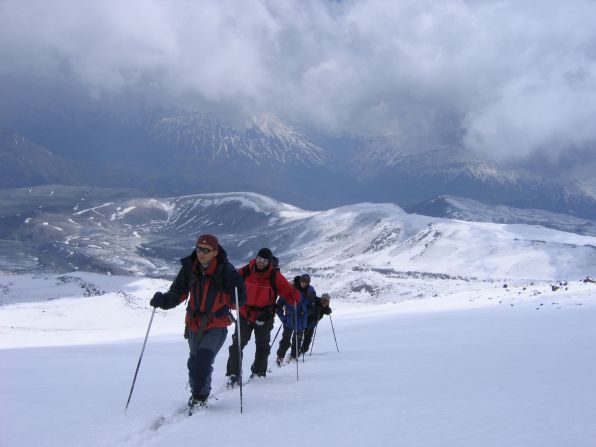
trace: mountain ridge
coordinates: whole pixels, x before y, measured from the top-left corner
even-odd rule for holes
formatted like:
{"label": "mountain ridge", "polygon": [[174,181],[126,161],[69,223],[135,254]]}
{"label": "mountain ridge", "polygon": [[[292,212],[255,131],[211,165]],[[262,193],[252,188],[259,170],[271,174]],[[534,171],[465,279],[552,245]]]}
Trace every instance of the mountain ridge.
{"label": "mountain ridge", "polygon": [[[426,151],[411,153],[397,135],[368,138],[345,135],[322,135],[293,126],[270,114],[262,114],[243,124],[233,124],[209,114],[149,107],[144,109],[110,108],[89,105],[78,114],[62,112],[51,114],[51,133],[44,124],[23,126],[22,135],[76,167],[62,176],[51,175],[54,165],[47,159],[35,164],[38,172],[49,171],[47,183],[59,183],[143,189],[155,195],[175,195],[201,192],[252,191],[295,203],[301,207],[323,209],[365,201],[393,202],[406,207],[442,194],[466,197],[486,203],[547,210],[592,219],[596,219],[596,200],[591,183],[560,182],[535,171],[499,164],[471,151],[455,147],[430,148]],[[28,186],[26,170],[21,170],[21,182],[5,183],[3,187]],[[40,114],[39,123],[45,121]],[[14,168],[13,176],[20,171]]]}
{"label": "mountain ridge", "polygon": [[[296,274],[303,270],[322,275],[338,275],[346,279],[346,291],[357,286],[359,268],[373,269],[380,278],[398,272],[424,272],[435,275],[460,275],[463,271],[476,278],[490,272],[489,278],[530,276],[534,278],[555,279],[557,275],[585,277],[596,267],[596,237],[512,222],[516,212],[509,210],[507,224],[468,222],[408,213],[395,204],[365,203],[344,206],[324,211],[309,211],[254,193],[201,194],[162,198],[105,196],[94,200],[82,200],[77,190],[54,192],[51,197],[46,189],[46,206],[37,201],[26,204],[26,191],[22,191],[21,208],[0,217],[5,228],[1,242],[6,245],[0,263],[5,271],[10,271],[10,260],[14,251],[30,254],[30,263],[12,270],[65,272],[79,270],[164,277],[172,275],[178,268],[178,259],[190,253],[199,232],[211,232],[217,235],[234,263],[240,265],[253,257],[261,246],[269,246],[280,259],[283,271]],[[515,265],[506,260],[514,254],[520,255]],[[440,270],[436,264],[437,258],[442,260]]]}

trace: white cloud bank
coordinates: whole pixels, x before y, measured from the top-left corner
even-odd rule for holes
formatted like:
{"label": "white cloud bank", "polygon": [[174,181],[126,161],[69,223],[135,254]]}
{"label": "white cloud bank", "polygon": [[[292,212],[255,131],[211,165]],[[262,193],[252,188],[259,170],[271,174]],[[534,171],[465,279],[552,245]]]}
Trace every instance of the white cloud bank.
{"label": "white cloud bank", "polygon": [[269,111],[293,122],[315,125],[323,129],[378,134],[388,132],[425,145],[461,143],[499,158],[527,155],[539,150],[557,154],[569,149],[596,146],[596,126],[590,125],[596,110],[596,3],[591,1],[479,1],[447,0],[439,2],[419,0],[316,1],[214,0],[168,2],[155,0],[105,1],[7,1],[0,1],[0,75],[33,74],[51,79],[57,76],[78,82],[97,95],[142,87],[170,101],[190,100],[217,105],[247,115]]}

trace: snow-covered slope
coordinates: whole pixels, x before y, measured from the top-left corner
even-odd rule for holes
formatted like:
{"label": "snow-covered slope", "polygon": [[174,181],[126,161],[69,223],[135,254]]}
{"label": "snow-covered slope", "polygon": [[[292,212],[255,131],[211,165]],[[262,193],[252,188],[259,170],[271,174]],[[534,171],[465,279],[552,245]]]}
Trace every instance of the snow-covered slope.
{"label": "snow-covered slope", "polygon": [[[136,199],[90,206],[77,203],[66,213],[36,209],[20,215],[21,221],[13,237],[30,247],[38,247],[40,260],[60,271],[85,270],[171,277],[178,269],[177,259],[191,252],[197,234],[208,231],[217,234],[235,265],[247,262],[261,246],[270,246],[280,259],[284,270],[291,275],[306,270],[318,277],[337,275],[345,281],[341,294],[349,297],[364,291],[371,296],[393,295],[395,291],[390,285],[396,277],[434,275],[499,281],[503,278],[553,280],[583,278],[596,270],[596,238],[530,225],[469,222],[409,214],[392,204],[358,204],[320,212],[306,211],[251,192],[250,193],[205,194],[161,199]],[[365,280],[360,279],[362,270],[374,272]]]}
{"label": "snow-covered slope", "polygon": [[[189,418],[176,414],[188,397],[186,368],[187,346],[182,334],[184,307],[156,313],[127,414],[124,409],[151,313],[147,302],[154,291],[168,287],[166,281],[78,273],[66,276],[0,276],[3,297],[10,300],[22,295],[37,296],[38,301],[0,306],[0,443],[3,447],[82,446],[182,446],[199,437],[204,444],[255,446],[281,442],[287,447],[328,444],[349,447],[367,445],[456,446],[591,447],[596,436],[596,393],[593,384],[596,362],[589,353],[596,340],[595,283],[572,281],[553,291],[554,284],[538,283],[504,287],[485,282],[468,280],[451,281],[430,277],[423,281],[436,285],[436,297],[375,306],[356,305],[333,295],[331,320],[326,316],[319,325],[312,351],[302,362],[278,368],[271,361],[267,378],[244,385],[242,415],[239,410],[239,391],[226,391],[224,373],[231,333],[215,361],[210,408]],[[334,279],[324,277],[313,282],[319,291],[333,290]],[[255,352],[252,341],[245,350],[244,368],[247,372]],[[403,282],[419,288],[411,278]]]}

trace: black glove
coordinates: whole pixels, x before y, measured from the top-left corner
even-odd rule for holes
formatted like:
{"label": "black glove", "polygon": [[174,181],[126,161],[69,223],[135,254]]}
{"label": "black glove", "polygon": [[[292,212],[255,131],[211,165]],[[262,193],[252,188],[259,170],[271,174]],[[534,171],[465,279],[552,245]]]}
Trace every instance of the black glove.
{"label": "black glove", "polygon": [[321,313],[325,315],[329,315],[333,312],[332,311],[330,307],[324,307],[321,309]]}
{"label": "black glove", "polygon": [[166,310],[172,308],[171,303],[170,303],[167,295],[161,292],[156,292],[150,302],[151,307],[157,307]]}
{"label": "black glove", "polygon": [[166,298],[163,293],[159,292],[155,292],[155,296],[154,294],[153,297],[149,303],[152,307],[159,307],[161,310]]}

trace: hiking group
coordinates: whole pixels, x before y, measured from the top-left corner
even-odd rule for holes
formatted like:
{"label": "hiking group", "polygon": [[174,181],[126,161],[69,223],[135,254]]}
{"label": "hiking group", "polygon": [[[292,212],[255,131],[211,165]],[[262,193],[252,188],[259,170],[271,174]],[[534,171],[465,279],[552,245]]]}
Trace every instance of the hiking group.
{"label": "hiking group", "polygon": [[[308,273],[295,277],[292,284],[280,272],[277,259],[269,248],[261,248],[254,259],[238,270],[228,261],[226,252],[214,235],[204,234],[197,239],[195,250],[188,256],[182,259],[180,270],[166,293],[156,292],[150,302],[151,306],[168,310],[188,300],[185,321],[185,336],[189,345],[189,357],[187,363],[191,396],[188,403],[190,408],[196,405],[205,406],[211,390],[211,379],[215,357],[226,341],[229,325],[236,321],[236,330],[233,335],[226,368],[227,386],[231,389],[241,381],[242,352],[254,332],[255,346],[255,356],[251,366],[251,378],[266,376],[270,351],[270,340],[276,314],[284,326],[276,358],[277,366],[283,366],[285,353],[290,349],[288,362],[307,352],[317,325],[322,317],[331,313],[328,293],[318,297],[310,283],[311,279]],[[238,322],[230,311],[236,308],[236,301],[240,307]]]}

